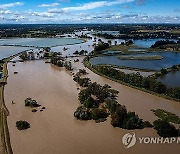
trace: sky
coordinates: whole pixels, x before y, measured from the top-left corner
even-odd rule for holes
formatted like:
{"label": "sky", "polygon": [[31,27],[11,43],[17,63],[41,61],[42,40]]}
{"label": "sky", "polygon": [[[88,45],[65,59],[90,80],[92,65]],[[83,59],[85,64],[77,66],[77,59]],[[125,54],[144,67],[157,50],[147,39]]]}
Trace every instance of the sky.
{"label": "sky", "polygon": [[15,24],[60,24],[93,23],[180,23],[180,0],[82,0],[34,0],[0,0],[0,24],[6,23]]}

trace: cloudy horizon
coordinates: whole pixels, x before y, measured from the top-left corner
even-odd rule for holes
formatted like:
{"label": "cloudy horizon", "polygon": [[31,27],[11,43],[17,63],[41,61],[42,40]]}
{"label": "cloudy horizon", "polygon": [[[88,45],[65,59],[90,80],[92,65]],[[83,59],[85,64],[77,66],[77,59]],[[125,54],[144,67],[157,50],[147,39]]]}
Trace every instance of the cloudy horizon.
{"label": "cloudy horizon", "polygon": [[165,0],[167,1],[159,0],[98,0],[86,0],[82,1],[72,0],[47,0],[49,1],[39,0],[34,2],[27,0],[18,1],[14,0],[0,0],[0,23],[20,24],[64,24],[87,23],[176,23],[180,24],[180,10],[178,6],[180,6],[180,0]]}

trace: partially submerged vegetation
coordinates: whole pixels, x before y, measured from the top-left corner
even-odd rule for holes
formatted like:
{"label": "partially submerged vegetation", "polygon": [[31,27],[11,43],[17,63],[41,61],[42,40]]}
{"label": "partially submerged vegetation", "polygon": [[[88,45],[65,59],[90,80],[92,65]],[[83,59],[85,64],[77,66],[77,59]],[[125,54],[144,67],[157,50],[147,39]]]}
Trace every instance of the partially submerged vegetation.
{"label": "partially submerged vegetation", "polygon": [[157,134],[162,137],[166,138],[167,137],[176,137],[180,136],[179,130],[175,128],[175,126],[170,124],[168,121],[159,119],[153,122],[154,128],[156,131],[157,129]]}
{"label": "partially submerged vegetation", "polygon": [[30,60],[35,60],[35,56],[34,52],[28,52],[26,51],[22,53],[19,57],[23,60],[25,61]]}
{"label": "partially submerged vegetation", "polygon": [[17,129],[20,130],[24,130],[30,128],[30,124],[26,121],[17,121],[16,124]]}
{"label": "partially submerged vegetation", "polygon": [[[115,81],[141,90],[144,91],[154,94],[157,94],[158,96],[162,96],[169,99],[173,99],[177,101],[179,101],[180,99],[180,88],[175,88],[167,89],[166,85],[162,84],[162,83],[157,81],[156,78],[157,77],[150,77],[152,76],[146,77],[144,77],[138,73],[134,74],[136,73],[127,74],[110,66],[100,65],[94,66],[90,64],[89,60],[90,58],[88,57],[84,59],[84,63],[86,67],[87,67],[96,73],[100,75],[102,75],[111,79]],[[155,75],[159,76],[161,74],[157,73]],[[162,72],[164,72],[163,70]]]}
{"label": "partially submerged vegetation", "polygon": [[82,56],[87,54],[89,52],[87,50],[83,50],[79,51],[77,50],[72,54],[77,55],[78,55]]}
{"label": "partially submerged vegetation", "polygon": [[167,120],[169,122],[177,124],[180,124],[180,116],[179,118],[176,114],[160,109],[156,109],[151,111],[159,118],[163,120]]}
{"label": "partially submerged vegetation", "polygon": [[125,83],[131,85],[135,87],[147,89],[146,90],[152,91],[156,93],[162,94],[166,92],[166,86],[159,82],[149,77],[144,77],[138,73],[134,74],[135,73],[129,74],[127,74],[111,67],[105,66],[93,66],[93,70],[94,69],[99,72],[109,77],[114,79]]}
{"label": "partially submerged vegetation", "polygon": [[50,63],[51,63],[59,67],[65,67],[67,70],[72,71],[73,69],[71,62],[72,61],[65,61],[65,58],[62,58],[61,55],[55,54],[54,53],[50,59]]}
{"label": "partially submerged vegetation", "polygon": [[152,45],[151,48],[161,49],[165,49],[169,50],[178,51],[180,50],[180,40],[176,42],[177,41],[163,40],[159,40],[161,41],[156,41],[155,44]]}
{"label": "partially submerged vegetation", "polygon": [[34,100],[31,98],[26,98],[25,101],[25,106],[33,107],[37,107],[42,106],[38,104],[36,100]]}
{"label": "partially submerged vegetation", "polygon": [[[119,127],[125,129],[142,129],[146,127],[154,127],[154,128],[161,137],[175,137],[180,136],[180,130],[175,128],[174,125],[173,125],[169,123],[173,120],[172,119],[168,121],[167,118],[160,119],[153,122],[153,125],[147,121],[144,121],[138,117],[135,112],[128,112],[125,106],[123,106],[116,101],[116,96],[113,98],[109,97],[104,99],[104,104],[103,102],[105,108],[111,117],[111,122],[112,126],[117,127]],[[142,88],[143,84],[147,89],[148,87],[156,93],[160,93],[162,94],[166,91],[166,87],[162,84],[151,78],[145,77],[145,78],[139,75],[141,74],[126,74],[117,70],[111,70],[113,69],[106,67],[108,68],[101,69],[107,73],[103,74],[100,70],[99,72],[94,66],[88,65],[87,61],[84,61],[85,64],[94,71],[101,75],[109,76],[107,77],[110,78],[123,82],[121,83],[125,83],[125,81],[128,81],[127,84],[131,83],[134,86],[132,87],[141,86],[137,88]],[[79,119],[84,120],[88,120],[92,119],[90,110],[83,105],[82,106],[83,110],[83,114],[87,112],[88,118],[86,119],[81,119],[80,117],[76,117],[77,113],[81,115],[81,107],[77,109],[77,111],[74,116]],[[88,88],[84,90],[82,90],[86,92],[81,92],[79,93],[83,93],[80,98],[84,101],[89,97],[89,92]],[[103,66],[97,66],[100,67],[105,67]],[[94,104],[90,106],[92,107]],[[87,60],[88,58],[84,59]],[[105,70],[108,69],[109,71]],[[121,80],[118,79],[123,79]]]}
{"label": "partially submerged vegetation", "polygon": [[91,83],[89,78],[81,78],[80,75],[75,75],[74,80],[80,84],[82,86],[87,88],[81,90],[78,96],[78,98],[81,104],[74,113],[74,115],[77,119],[84,120],[89,120],[93,119],[97,122],[104,122],[109,115],[111,116],[111,123],[113,127],[118,127],[126,129],[141,129],[145,127],[152,127],[152,126],[149,122],[145,122],[141,119],[139,117],[135,112],[128,112],[125,106],[120,105],[116,100],[117,95],[118,93],[119,92],[113,89],[108,85],[101,86],[95,82]]}

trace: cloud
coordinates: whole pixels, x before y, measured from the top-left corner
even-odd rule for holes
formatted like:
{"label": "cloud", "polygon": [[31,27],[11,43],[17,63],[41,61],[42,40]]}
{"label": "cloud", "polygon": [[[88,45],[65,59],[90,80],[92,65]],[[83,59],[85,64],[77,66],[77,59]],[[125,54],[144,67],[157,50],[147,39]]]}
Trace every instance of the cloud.
{"label": "cloud", "polygon": [[62,10],[67,11],[80,11],[94,9],[106,6],[110,6],[120,4],[129,3],[134,1],[136,0],[117,0],[113,1],[109,2],[111,1],[99,1],[86,3],[82,5],[74,7],[67,7],[62,9]]}
{"label": "cloud", "polygon": [[42,4],[37,7],[55,7],[61,5],[58,3],[52,3],[50,4]]}
{"label": "cloud", "polygon": [[11,14],[13,13],[9,10],[2,11],[4,10],[0,11],[0,14],[3,15]]}
{"label": "cloud", "polygon": [[16,3],[12,3],[2,4],[0,5],[0,9],[6,9],[12,7],[21,6],[25,4],[22,2],[14,2]]}
{"label": "cloud", "polygon": [[59,0],[57,1],[62,2],[67,3],[65,2],[70,2],[70,0]]}
{"label": "cloud", "polygon": [[136,4],[139,5],[143,5],[148,1],[146,0],[136,0]]}
{"label": "cloud", "polygon": [[51,18],[53,17],[53,14],[46,12],[30,12],[29,15],[32,16],[40,17]]}
{"label": "cloud", "polygon": [[60,13],[61,14],[66,12],[61,9],[53,8],[55,9],[50,9],[49,8],[48,13]]}
{"label": "cloud", "polygon": [[180,10],[180,9],[174,9],[174,12],[178,12],[179,14]]}
{"label": "cloud", "polygon": [[127,5],[123,5],[119,7],[121,8],[126,9],[133,9],[133,7],[129,5],[125,4]]}

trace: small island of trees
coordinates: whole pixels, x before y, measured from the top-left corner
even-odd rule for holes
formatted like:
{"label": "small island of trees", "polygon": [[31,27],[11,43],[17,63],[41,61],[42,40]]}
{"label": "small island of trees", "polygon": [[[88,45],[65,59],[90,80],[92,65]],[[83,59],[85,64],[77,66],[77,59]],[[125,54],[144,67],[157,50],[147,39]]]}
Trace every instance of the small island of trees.
{"label": "small island of trees", "polygon": [[74,113],[74,115],[77,119],[82,120],[94,120],[97,122],[104,122],[109,115],[111,116],[111,123],[113,127],[118,127],[126,129],[141,129],[145,127],[152,127],[152,126],[149,122],[145,121],[145,122],[141,119],[139,117],[135,112],[128,112],[125,106],[120,105],[116,100],[116,99],[118,92],[110,87],[110,86],[106,84],[106,85],[102,86],[96,83],[95,81],[93,84],[89,78],[81,78],[79,71],[74,77],[74,81],[75,81],[81,85],[82,87],[86,87],[87,88],[81,90],[78,96],[78,98],[81,104]]}
{"label": "small island of trees", "polygon": [[20,130],[24,130],[30,128],[30,124],[26,121],[17,121],[16,124],[17,129]]}
{"label": "small island of trees", "polygon": [[25,106],[33,107],[37,107],[42,106],[38,104],[36,100],[34,100],[31,98],[26,98],[25,101]]}

